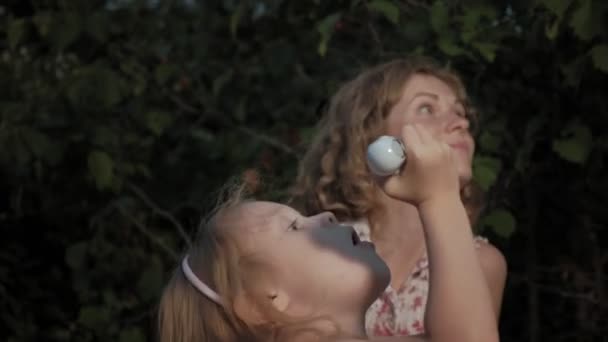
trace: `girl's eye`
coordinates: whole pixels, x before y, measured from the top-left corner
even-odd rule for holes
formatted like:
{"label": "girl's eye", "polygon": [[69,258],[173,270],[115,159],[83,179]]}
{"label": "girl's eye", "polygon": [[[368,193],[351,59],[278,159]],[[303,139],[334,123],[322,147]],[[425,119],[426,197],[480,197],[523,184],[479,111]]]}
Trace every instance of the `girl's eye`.
{"label": "girl's eye", "polygon": [[289,231],[297,231],[299,229],[297,220],[295,220],[289,225],[288,230]]}
{"label": "girl's eye", "polygon": [[433,110],[431,106],[429,105],[423,105],[418,108],[418,113],[420,114],[429,115],[433,113]]}

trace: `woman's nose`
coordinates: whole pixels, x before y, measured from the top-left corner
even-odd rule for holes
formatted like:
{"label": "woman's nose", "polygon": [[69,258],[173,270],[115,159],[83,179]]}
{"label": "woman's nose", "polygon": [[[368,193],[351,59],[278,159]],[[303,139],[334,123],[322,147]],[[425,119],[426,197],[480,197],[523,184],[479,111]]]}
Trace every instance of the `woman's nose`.
{"label": "woman's nose", "polygon": [[468,130],[470,126],[469,119],[464,114],[460,114],[459,112],[451,110],[447,116],[446,115],[447,121],[447,127],[449,132],[456,130]]}

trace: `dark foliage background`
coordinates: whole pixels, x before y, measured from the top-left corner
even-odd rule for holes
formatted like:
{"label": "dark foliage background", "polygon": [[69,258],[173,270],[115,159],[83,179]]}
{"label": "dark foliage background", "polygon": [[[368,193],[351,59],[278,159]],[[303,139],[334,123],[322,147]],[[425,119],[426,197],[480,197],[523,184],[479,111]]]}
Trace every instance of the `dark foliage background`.
{"label": "dark foliage background", "polygon": [[[608,64],[608,3],[601,0],[540,0],[534,1],[252,0],[160,1],[112,0],[9,0],[0,5],[0,335],[6,341],[106,341],[137,342],[154,339],[154,313],[161,288],[218,187],[232,175],[242,177],[267,198],[281,199],[294,176],[296,163],[313,131],[318,109],[339,83],[366,66],[415,52],[430,55],[460,71],[483,113],[474,168],[476,180],[487,193],[487,204],[477,227],[505,253],[510,267],[501,323],[502,341],[606,341],[608,334],[607,268],[608,180],[605,176],[608,145],[608,102],[606,95]],[[255,173],[261,173],[269,186],[259,185]]]}

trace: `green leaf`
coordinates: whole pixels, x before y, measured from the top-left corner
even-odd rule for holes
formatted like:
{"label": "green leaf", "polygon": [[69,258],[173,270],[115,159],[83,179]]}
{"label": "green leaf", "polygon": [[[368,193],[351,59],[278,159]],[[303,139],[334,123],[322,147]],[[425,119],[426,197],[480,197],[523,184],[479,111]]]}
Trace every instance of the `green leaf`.
{"label": "green leaf", "polygon": [[135,167],[135,171],[136,169],[137,173],[143,176],[148,179],[151,179],[152,177],[152,173],[148,167],[146,165],[142,164],[136,164]]}
{"label": "green leaf", "polygon": [[481,19],[486,19],[489,23],[496,19],[496,9],[492,5],[486,4],[477,4],[470,6],[463,7],[464,13],[459,19],[462,24],[462,28],[463,34],[467,37],[472,38],[477,31],[479,31]]}
{"label": "green leaf", "polygon": [[53,15],[49,12],[38,12],[33,18],[33,22],[41,37],[47,37],[51,29],[53,20]]}
{"label": "green leaf", "polygon": [[232,14],[230,17],[230,24],[229,24],[231,36],[234,38],[236,35],[240,21],[245,11],[245,2],[239,2],[239,4],[236,9]]}
{"label": "green leaf", "polygon": [[482,226],[488,226],[498,235],[504,238],[508,238],[515,232],[516,226],[516,221],[512,213],[504,209],[495,209],[487,215],[482,219]]}
{"label": "green leaf", "polygon": [[8,44],[11,49],[15,49],[19,45],[21,41],[24,37],[26,32],[26,24],[24,19],[20,18],[18,19],[11,19],[8,24],[7,35]]}
{"label": "green leaf", "polygon": [[47,136],[39,131],[33,128],[23,127],[20,132],[23,138],[33,155],[39,158],[43,157],[46,153],[47,149],[51,143]]}
{"label": "green leaf", "polygon": [[591,52],[591,56],[593,63],[594,67],[608,74],[608,45],[604,44],[598,44],[592,48]]}
{"label": "green leaf", "polygon": [[138,294],[141,295],[144,300],[148,301],[156,298],[159,293],[163,285],[163,269],[161,261],[158,257],[153,257],[149,259],[149,260],[137,283]]}
{"label": "green leaf", "polygon": [[147,113],[146,118],[146,127],[156,135],[159,136],[164,132],[166,128],[170,126],[173,122],[172,116],[168,113],[160,111],[153,111]]}
{"label": "green leaf", "polygon": [[576,35],[581,39],[585,41],[589,41],[598,33],[602,31],[601,20],[598,20],[597,15],[601,15],[601,13],[593,13],[592,0],[582,0],[582,3],[573,14],[569,24],[573,29]]}
{"label": "green leaf", "polygon": [[199,140],[205,143],[209,143],[214,141],[215,139],[215,135],[210,131],[206,129],[202,128],[193,128],[190,132],[191,136],[195,139]]}
{"label": "green leaf", "polygon": [[141,329],[139,328],[130,328],[122,331],[119,336],[119,342],[145,342],[145,337]]}
{"label": "green leaf", "polygon": [[125,89],[125,82],[122,77],[111,69],[101,66],[89,66],[76,71],[73,79],[68,86],[67,94],[73,106],[77,109],[81,107],[98,111],[116,105],[122,100]]}
{"label": "green leaf", "polygon": [[50,37],[53,44],[58,50],[63,50],[73,43],[81,34],[83,27],[82,17],[78,14],[73,12],[65,12],[53,21],[53,25],[50,33]]}
{"label": "green leaf", "polygon": [[499,48],[498,44],[491,43],[473,42],[472,45],[488,62],[493,62],[495,58],[496,54],[496,50]]}
{"label": "green leaf", "polygon": [[22,127],[19,131],[23,141],[33,156],[40,160],[45,161],[52,165],[56,165],[62,158],[64,151],[61,142],[52,140],[45,134],[34,128],[26,127]]}
{"label": "green leaf", "polygon": [[436,33],[441,33],[447,29],[449,22],[449,14],[447,6],[443,1],[435,1],[431,7],[430,18],[431,26]]}
{"label": "green leaf", "polygon": [[531,119],[527,122],[524,136],[526,141],[526,143],[530,143],[532,139],[538,138],[538,132],[546,126],[547,122],[547,117],[540,115],[536,115]]}
{"label": "green leaf", "polygon": [[89,306],[81,308],[79,313],[78,322],[88,328],[97,332],[100,332],[107,327],[110,322],[111,318],[111,313],[107,308],[101,307]]}
{"label": "green leaf", "polygon": [[371,2],[366,6],[371,10],[382,14],[391,22],[396,25],[399,23],[399,9],[393,2],[386,0],[375,0]]}
{"label": "green leaf", "polygon": [[500,145],[502,140],[500,136],[490,132],[491,131],[485,130],[484,130],[481,135],[479,139],[479,143],[481,148],[485,151],[492,152],[498,152]]}
{"label": "green leaf", "polygon": [[561,134],[563,138],[554,140],[552,145],[553,151],[557,153],[562,159],[579,164],[584,164],[587,160],[592,148],[592,135],[590,129],[585,125],[578,123],[572,123],[563,129]]}
{"label": "green leaf", "polygon": [[321,37],[318,46],[317,51],[320,56],[325,56],[327,52],[327,48],[330,40],[333,34],[335,26],[337,22],[341,17],[341,13],[334,13],[334,14],[327,16],[317,23],[317,30],[320,34]]}
{"label": "green leaf", "polygon": [[474,158],[473,165],[473,175],[475,180],[484,191],[487,191],[495,183],[499,173],[502,168],[502,164],[501,160],[496,158],[490,157],[479,156]]}
{"label": "green leaf", "polygon": [[583,74],[583,69],[587,66],[586,56],[582,55],[567,64],[561,65],[560,64],[559,68],[565,79],[565,84],[571,87],[578,88]]}
{"label": "green leaf", "polygon": [[114,176],[114,163],[110,156],[106,152],[100,151],[93,151],[89,153],[88,160],[88,167],[89,171],[93,178],[98,189],[101,190],[111,188]]}
{"label": "green leaf", "polygon": [[556,20],[552,23],[552,24],[545,27],[545,34],[549,40],[554,41],[557,36],[559,32],[560,22]]}
{"label": "green leaf", "polygon": [[232,80],[233,76],[234,73],[232,69],[228,69],[222,74],[214,80],[212,87],[212,91],[213,95],[217,97],[223,88]]}
{"label": "green leaf", "polygon": [[451,39],[447,37],[443,36],[437,41],[437,45],[442,52],[449,56],[456,56],[466,54],[466,50],[459,46]]}
{"label": "green leaf", "polygon": [[565,12],[571,4],[573,0],[537,0],[538,3],[542,4],[545,8],[549,9],[552,13],[556,15],[558,19],[557,21],[560,21],[563,16]]}
{"label": "green leaf", "polygon": [[95,128],[91,138],[91,142],[96,146],[113,147],[118,145],[119,141],[119,134],[114,128],[103,125],[100,125]]}
{"label": "green leaf", "polygon": [[234,112],[234,116],[238,123],[244,123],[247,116],[247,97],[243,96],[239,101],[236,109]]}
{"label": "green leaf", "polygon": [[108,29],[110,25],[108,16],[106,11],[98,11],[90,15],[86,20],[85,25],[86,32],[88,33],[99,42],[105,42],[109,34]]}
{"label": "green leaf", "polygon": [[115,72],[107,68],[100,68],[96,70],[95,80],[97,88],[96,88],[101,104],[107,108],[116,105],[122,100],[123,92],[123,79]]}
{"label": "green leaf", "polygon": [[67,265],[74,270],[79,270],[83,269],[85,264],[87,251],[87,242],[79,242],[72,245],[66,249],[65,256],[65,260]]}
{"label": "green leaf", "polygon": [[176,66],[172,64],[159,64],[156,68],[154,74],[156,81],[159,85],[164,85],[172,77],[176,74],[178,70]]}

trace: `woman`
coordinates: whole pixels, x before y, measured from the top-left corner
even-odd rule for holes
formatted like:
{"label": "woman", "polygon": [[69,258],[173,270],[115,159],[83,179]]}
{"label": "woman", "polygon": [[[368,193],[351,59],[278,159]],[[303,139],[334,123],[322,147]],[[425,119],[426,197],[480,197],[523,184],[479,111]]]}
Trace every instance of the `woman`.
{"label": "woman", "polygon": [[[470,131],[474,113],[469,103],[465,89],[459,77],[450,70],[437,66],[433,61],[423,58],[412,58],[392,61],[367,70],[342,86],[331,100],[327,113],[320,123],[318,132],[301,162],[291,204],[304,213],[331,211],[340,221],[352,223],[362,239],[373,241],[379,254],[388,265],[392,276],[390,284],[380,298],[373,303],[366,315],[366,327],[368,334],[376,336],[413,335],[425,333],[424,318],[428,292],[429,273],[423,226],[418,209],[414,206],[387,196],[373,180],[366,163],[366,148],[373,140],[382,135],[397,136],[405,124],[419,124],[429,130],[433,137],[448,144],[453,152],[457,167],[461,194],[468,193],[472,176],[471,167],[475,144]],[[493,246],[481,238],[476,238],[478,256],[491,297],[495,315],[498,321],[506,275],[506,263],[502,254]]]}

